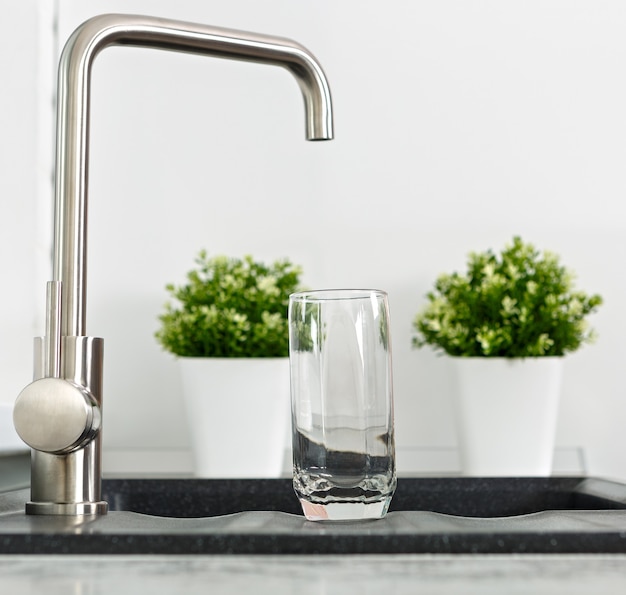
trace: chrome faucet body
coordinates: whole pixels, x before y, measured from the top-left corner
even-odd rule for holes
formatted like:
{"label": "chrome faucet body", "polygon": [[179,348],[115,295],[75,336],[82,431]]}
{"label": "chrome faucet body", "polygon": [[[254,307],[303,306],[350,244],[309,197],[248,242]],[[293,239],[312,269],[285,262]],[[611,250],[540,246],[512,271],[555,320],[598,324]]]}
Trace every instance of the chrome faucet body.
{"label": "chrome faucet body", "polygon": [[107,503],[101,500],[101,428],[103,340],[86,335],[87,192],[88,176],[90,79],[93,60],[105,48],[114,45],[129,45],[262,63],[284,67],[296,78],[304,98],[307,140],[324,140],[333,138],[332,107],[329,87],[321,66],[307,49],[288,39],[145,16],[111,14],[94,17],[83,24],[68,39],[60,59],[58,85],[57,139],[53,281],[48,283],[46,322],[46,335],[35,340],[35,380],[18,395],[14,411],[14,421],[17,432],[31,448],[31,501],[26,504],[26,513],[72,515],[107,513]]}

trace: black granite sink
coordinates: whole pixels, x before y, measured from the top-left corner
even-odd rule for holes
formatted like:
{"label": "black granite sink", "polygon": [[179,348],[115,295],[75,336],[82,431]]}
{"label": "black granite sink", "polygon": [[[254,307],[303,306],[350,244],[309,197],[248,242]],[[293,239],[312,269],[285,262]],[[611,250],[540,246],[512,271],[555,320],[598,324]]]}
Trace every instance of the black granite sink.
{"label": "black granite sink", "polygon": [[[429,511],[458,516],[490,518],[523,515],[549,510],[595,510],[626,509],[626,485],[598,480],[562,477],[564,478],[400,478],[389,511]],[[290,479],[160,480],[111,479],[103,481],[103,498],[108,501],[111,511],[129,511],[164,517],[189,518],[222,516],[245,511],[276,511],[301,515],[300,505],[294,493]]]}
{"label": "black granite sink", "polygon": [[626,553],[626,485],[595,478],[401,478],[387,518],[378,521],[312,523],[303,518],[289,479],[255,480],[214,480],[112,479],[103,481],[103,495],[111,507],[108,515],[83,519],[27,516],[22,512],[29,490],[14,490],[0,495],[0,553],[32,553],[193,554],[216,553],[274,554],[301,553]]}

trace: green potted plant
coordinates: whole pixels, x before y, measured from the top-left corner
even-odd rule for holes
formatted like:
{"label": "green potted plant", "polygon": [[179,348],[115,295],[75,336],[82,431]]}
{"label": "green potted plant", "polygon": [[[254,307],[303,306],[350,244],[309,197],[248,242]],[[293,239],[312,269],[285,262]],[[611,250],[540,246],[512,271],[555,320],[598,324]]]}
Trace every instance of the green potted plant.
{"label": "green potted plant", "polygon": [[469,254],[466,272],[441,275],[427,296],[427,303],[414,319],[414,347],[428,346],[440,353],[450,356],[456,372],[458,398],[456,405],[462,465],[466,473],[482,475],[490,474],[547,475],[551,471],[563,356],[594,340],[595,335],[586,318],[603,304],[598,294],[589,295],[574,288],[574,276],[553,253],[539,251],[531,244],[515,237],[498,255],[491,250]]}
{"label": "green potted plant", "polygon": [[183,389],[194,449],[196,474],[201,476],[238,477],[278,476],[282,473],[285,451],[288,446],[289,402],[288,331],[287,315],[289,295],[300,289],[301,268],[284,259],[268,264],[256,261],[250,256],[234,258],[221,255],[211,257],[202,250],[195,260],[196,266],[188,272],[186,284],[178,286],[169,283],[166,288],[171,298],[159,318],[161,325],[155,336],[163,348],[176,356],[180,366]]}

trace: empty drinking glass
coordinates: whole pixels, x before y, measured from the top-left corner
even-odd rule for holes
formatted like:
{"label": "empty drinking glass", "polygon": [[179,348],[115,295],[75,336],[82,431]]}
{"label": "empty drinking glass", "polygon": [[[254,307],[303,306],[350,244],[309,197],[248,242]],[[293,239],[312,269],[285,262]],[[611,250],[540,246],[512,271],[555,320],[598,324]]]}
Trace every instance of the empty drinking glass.
{"label": "empty drinking glass", "polygon": [[307,520],[346,520],[383,518],[386,513],[396,486],[391,358],[387,293],[377,290],[324,290],[298,293],[290,295],[289,317],[293,444],[293,483]]}

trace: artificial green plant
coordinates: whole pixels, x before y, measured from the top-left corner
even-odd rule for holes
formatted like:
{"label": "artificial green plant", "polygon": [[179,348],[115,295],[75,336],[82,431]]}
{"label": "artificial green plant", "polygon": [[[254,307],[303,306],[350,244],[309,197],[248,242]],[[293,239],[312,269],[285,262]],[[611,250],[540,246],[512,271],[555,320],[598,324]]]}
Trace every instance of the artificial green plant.
{"label": "artificial green plant", "polygon": [[545,251],[541,253],[531,243],[524,243],[520,237],[515,237],[498,255],[491,251],[469,254],[466,273],[443,274],[436,280],[433,291],[427,293],[428,304],[417,314],[413,325],[416,332],[412,342],[415,347],[428,346],[452,356],[479,356],[516,358],[544,356],[562,356],[594,340],[595,334],[585,318],[603,304],[600,294],[589,295],[574,288],[574,275],[562,265],[555,254]]}
{"label": "artificial green plant", "polygon": [[223,256],[209,257],[205,251],[201,251],[195,261],[197,266],[187,274],[187,283],[179,286],[169,283],[166,287],[172,299],[165,306],[165,311],[159,318],[162,327],[156,332],[156,338],[164,349],[178,356],[192,357],[288,357],[288,327],[287,316],[289,295],[299,289],[301,269],[287,260],[278,260],[269,265],[254,261],[250,255],[240,259]]}

